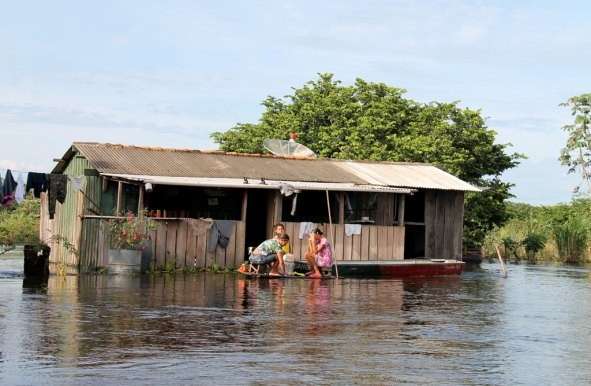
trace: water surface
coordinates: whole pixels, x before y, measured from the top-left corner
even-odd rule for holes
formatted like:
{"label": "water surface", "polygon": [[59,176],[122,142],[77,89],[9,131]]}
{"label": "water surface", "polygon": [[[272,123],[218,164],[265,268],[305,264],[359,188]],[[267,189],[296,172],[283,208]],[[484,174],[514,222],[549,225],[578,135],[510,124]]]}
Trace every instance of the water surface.
{"label": "water surface", "polygon": [[457,277],[404,280],[373,279],[307,280],[300,279],[246,280],[232,274],[206,274],[125,278],[109,276],[51,277],[46,284],[31,283],[22,279],[22,256],[0,257],[0,384],[91,385],[172,384],[352,384],[448,384],[491,385],[590,384],[591,378],[591,276],[589,268],[548,265],[510,265],[508,279],[502,279],[495,264],[484,264]]}

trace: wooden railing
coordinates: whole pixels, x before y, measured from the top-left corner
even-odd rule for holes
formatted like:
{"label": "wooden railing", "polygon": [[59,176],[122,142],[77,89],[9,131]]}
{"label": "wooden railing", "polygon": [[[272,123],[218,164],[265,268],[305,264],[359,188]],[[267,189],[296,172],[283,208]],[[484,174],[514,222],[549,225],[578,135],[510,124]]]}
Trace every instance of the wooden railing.
{"label": "wooden railing", "polygon": [[[218,245],[211,246],[209,241],[211,220],[175,218],[160,218],[151,220],[156,223],[156,229],[150,232],[150,238],[143,252],[143,259],[146,265],[158,269],[209,268],[216,266],[222,268],[235,268],[243,261],[245,256],[244,245],[245,223],[240,221],[234,221],[234,227],[226,249]],[[107,225],[109,218],[98,216],[84,216],[80,254],[80,267],[82,272],[91,271],[99,267],[107,266],[108,261],[108,251],[110,243]]]}
{"label": "wooden railing", "polygon": [[[361,233],[356,235],[346,235],[344,224],[332,224],[332,238],[329,234],[329,224],[314,224],[324,231],[326,237],[333,243],[333,252],[336,260],[404,260],[404,242],[405,228],[402,226],[387,226],[371,225],[365,224],[361,225]],[[300,223],[290,222],[285,222],[286,232],[290,237],[290,241],[295,258],[300,260],[304,260],[304,256],[307,249],[307,235],[303,235],[302,239],[299,238],[300,228]]]}

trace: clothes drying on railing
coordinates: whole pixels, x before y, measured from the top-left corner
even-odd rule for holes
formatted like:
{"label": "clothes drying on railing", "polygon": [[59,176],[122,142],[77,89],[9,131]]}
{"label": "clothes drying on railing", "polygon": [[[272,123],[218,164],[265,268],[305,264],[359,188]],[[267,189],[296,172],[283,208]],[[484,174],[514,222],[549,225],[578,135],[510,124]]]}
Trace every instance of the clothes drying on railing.
{"label": "clothes drying on railing", "polygon": [[62,204],[64,203],[67,193],[67,186],[68,176],[61,174],[49,174],[49,215],[50,219],[54,218],[56,206],[56,201]]}
{"label": "clothes drying on railing", "polygon": [[228,246],[230,237],[234,231],[235,222],[230,220],[214,220],[210,230],[210,234],[208,244],[208,251],[213,253],[218,245],[224,249]]}

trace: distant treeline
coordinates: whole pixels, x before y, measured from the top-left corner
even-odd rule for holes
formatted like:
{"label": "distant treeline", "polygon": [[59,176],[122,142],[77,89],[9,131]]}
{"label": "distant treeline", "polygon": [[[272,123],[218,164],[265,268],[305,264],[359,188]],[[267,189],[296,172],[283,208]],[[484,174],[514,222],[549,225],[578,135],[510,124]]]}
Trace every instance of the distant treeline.
{"label": "distant treeline", "polygon": [[531,261],[542,260],[548,260],[575,263],[586,262],[590,260],[589,246],[591,231],[591,199],[575,199],[571,203],[546,206],[536,206],[519,203],[508,203],[508,211],[510,218],[503,227],[493,229],[485,238],[484,249],[486,256],[495,256],[495,245],[498,245],[506,258],[519,260],[526,259]]}

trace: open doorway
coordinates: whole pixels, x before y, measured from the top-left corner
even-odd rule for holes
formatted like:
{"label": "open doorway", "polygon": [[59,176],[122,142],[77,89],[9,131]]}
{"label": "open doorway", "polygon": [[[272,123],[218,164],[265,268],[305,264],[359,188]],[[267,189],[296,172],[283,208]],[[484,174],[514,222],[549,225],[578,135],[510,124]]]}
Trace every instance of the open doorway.
{"label": "open doorway", "polygon": [[248,191],[246,222],[245,247],[245,254],[248,255],[248,248],[251,247],[255,248],[263,241],[267,239],[267,221],[269,193],[270,191],[259,189],[249,189]]}
{"label": "open doorway", "polygon": [[425,195],[423,191],[418,191],[412,195],[408,195],[405,200],[406,211],[405,216],[405,234],[404,259],[410,259],[425,258]]}

